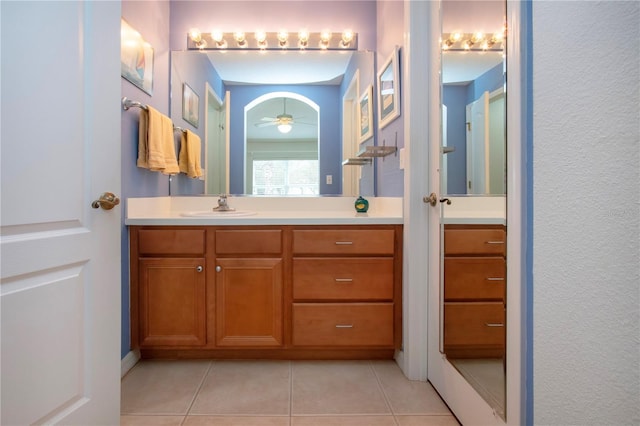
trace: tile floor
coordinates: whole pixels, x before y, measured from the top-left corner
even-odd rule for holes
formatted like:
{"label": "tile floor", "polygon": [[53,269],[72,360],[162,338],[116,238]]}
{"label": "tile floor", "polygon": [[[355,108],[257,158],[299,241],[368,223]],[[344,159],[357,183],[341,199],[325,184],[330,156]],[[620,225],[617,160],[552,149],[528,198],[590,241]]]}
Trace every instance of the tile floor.
{"label": "tile floor", "polygon": [[442,426],[459,424],[428,382],[408,381],[394,361],[261,361],[239,360],[146,360],[139,362],[121,381],[121,425],[166,425],[319,426],[366,426]]}

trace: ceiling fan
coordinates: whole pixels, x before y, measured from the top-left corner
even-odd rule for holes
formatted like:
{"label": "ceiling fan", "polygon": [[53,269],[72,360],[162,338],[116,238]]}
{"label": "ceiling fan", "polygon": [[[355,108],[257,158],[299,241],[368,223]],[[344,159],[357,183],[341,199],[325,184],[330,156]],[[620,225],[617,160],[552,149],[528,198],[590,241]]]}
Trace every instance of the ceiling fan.
{"label": "ceiling fan", "polygon": [[311,125],[311,123],[306,123],[295,121],[292,115],[286,113],[286,98],[287,97],[283,98],[283,113],[276,116],[275,118],[271,117],[263,117],[260,123],[256,123],[255,126],[260,127],[273,126],[275,125],[281,133],[286,133],[290,132],[294,123],[299,124],[304,124]]}

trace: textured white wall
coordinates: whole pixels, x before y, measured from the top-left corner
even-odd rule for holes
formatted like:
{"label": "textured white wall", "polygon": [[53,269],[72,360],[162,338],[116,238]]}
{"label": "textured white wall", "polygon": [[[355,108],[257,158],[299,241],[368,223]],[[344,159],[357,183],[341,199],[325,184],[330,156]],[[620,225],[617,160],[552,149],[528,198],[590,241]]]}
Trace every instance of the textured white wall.
{"label": "textured white wall", "polygon": [[640,260],[639,240],[640,194],[640,58],[640,2],[561,2],[533,1],[533,111],[534,115],[533,160],[534,205],[533,210],[533,303],[534,423],[539,424],[640,424],[640,328],[639,324]]}

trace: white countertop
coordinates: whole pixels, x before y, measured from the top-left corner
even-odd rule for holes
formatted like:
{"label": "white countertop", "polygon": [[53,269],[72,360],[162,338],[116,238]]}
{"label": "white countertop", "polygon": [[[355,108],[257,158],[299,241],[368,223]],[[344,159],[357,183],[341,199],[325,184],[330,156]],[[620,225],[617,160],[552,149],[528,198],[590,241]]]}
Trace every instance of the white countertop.
{"label": "white countertop", "polygon": [[506,200],[504,196],[461,196],[457,197],[451,196],[447,197],[452,201],[451,205],[442,204],[443,214],[442,223],[447,224],[491,224],[506,225]]}
{"label": "white countertop", "polygon": [[126,200],[126,225],[251,225],[324,225],[357,224],[369,225],[378,224],[403,224],[402,197],[367,197],[369,208],[368,213],[356,213],[354,206],[355,197],[228,197],[228,205],[238,211],[248,211],[255,214],[240,216],[190,217],[183,217],[183,213],[211,211],[217,204],[218,196],[179,196],[175,197],[162,197],[130,198]]}
{"label": "white countertop", "polygon": [[[354,207],[355,197],[279,197],[229,196],[228,201],[229,206],[239,211],[248,211],[255,214],[244,216],[186,217],[182,214],[189,212],[207,212],[217,205],[218,196],[177,196],[173,197],[154,197],[130,198],[126,200],[126,225],[326,225],[355,224],[403,224],[403,199],[399,197],[368,197],[369,209],[367,213],[356,213]],[[504,196],[479,197],[475,196],[450,197],[452,205],[441,204],[443,211],[442,224],[506,224],[506,201]]]}

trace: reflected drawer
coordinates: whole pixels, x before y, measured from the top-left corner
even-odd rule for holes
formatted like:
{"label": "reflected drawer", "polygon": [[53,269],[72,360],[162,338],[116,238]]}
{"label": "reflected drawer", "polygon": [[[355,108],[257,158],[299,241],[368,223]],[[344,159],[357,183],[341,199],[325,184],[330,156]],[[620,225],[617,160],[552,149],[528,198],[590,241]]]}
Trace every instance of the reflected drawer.
{"label": "reflected drawer", "polygon": [[293,299],[340,300],[358,299],[389,300],[393,299],[393,286],[394,282],[393,269],[393,258],[293,258]]}
{"label": "reflected drawer", "polygon": [[184,255],[202,255],[205,251],[205,229],[169,229],[142,229],[138,231],[138,252],[140,256],[151,255],[167,254]]}
{"label": "reflected drawer", "polygon": [[444,296],[446,301],[459,300],[504,300],[506,278],[506,265],[504,257],[444,257]]}
{"label": "reflected drawer", "polygon": [[499,227],[467,228],[465,229],[445,227],[444,236],[444,247],[445,255],[465,255],[488,254],[493,254],[505,256],[506,252],[506,233],[503,227]]}
{"label": "reflected drawer", "polygon": [[393,303],[293,303],[293,345],[298,346],[379,346],[392,347],[394,342],[393,335]]}
{"label": "reflected drawer", "polygon": [[324,229],[320,230],[293,230],[293,250],[294,254],[331,254],[394,255],[394,231],[385,229],[369,230],[341,229]]}
{"label": "reflected drawer", "polygon": [[505,321],[504,306],[502,302],[470,303],[446,302],[444,306],[444,342],[445,350],[451,346],[477,346],[481,347],[496,346],[503,346],[505,339]]}
{"label": "reflected drawer", "polygon": [[282,231],[279,229],[252,229],[248,230],[215,230],[215,250],[217,254],[279,254],[282,250]]}

